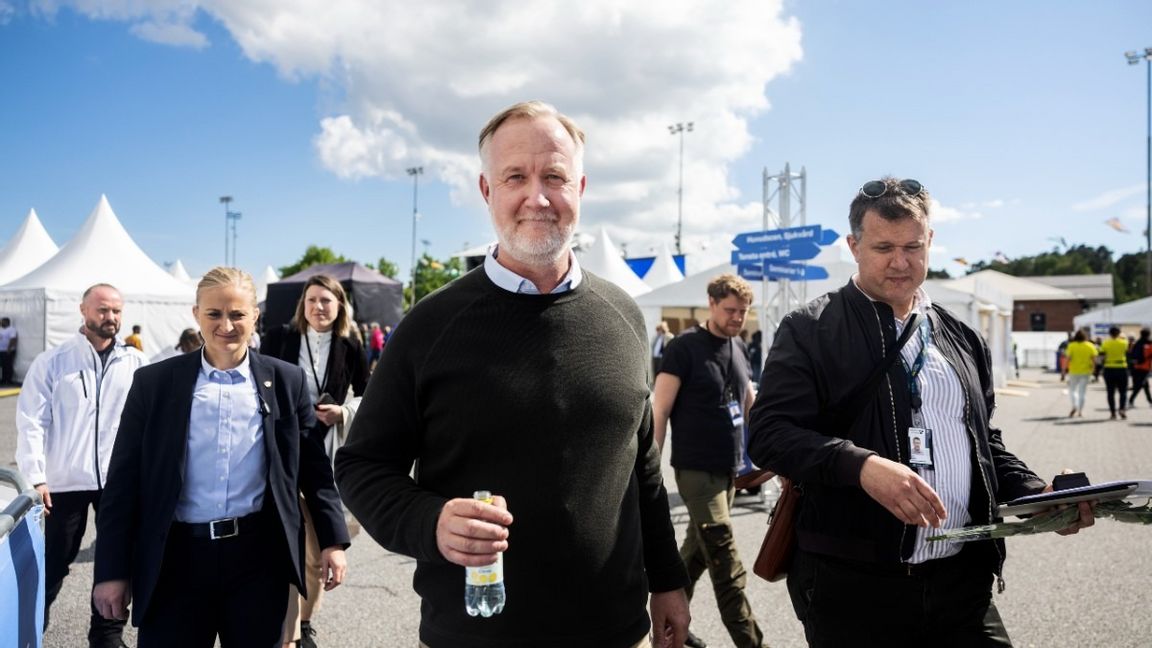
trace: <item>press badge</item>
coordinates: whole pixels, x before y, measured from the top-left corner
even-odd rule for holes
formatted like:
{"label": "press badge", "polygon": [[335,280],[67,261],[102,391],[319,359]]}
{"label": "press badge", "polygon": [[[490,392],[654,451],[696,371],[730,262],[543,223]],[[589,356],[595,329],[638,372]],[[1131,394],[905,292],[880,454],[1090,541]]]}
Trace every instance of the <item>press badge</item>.
{"label": "press badge", "polygon": [[908,431],[910,454],[909,465],[929,468],[933,466],[932,455],[932,444],[931,446],[932,433],[931,429],[919,427],[910,427]]}
{"label": "press badge", "polygon": [[727,406],[733,423],[733,427],[742,427],[744,423],[743,409],[739,401],[735,400],[729,401]]}

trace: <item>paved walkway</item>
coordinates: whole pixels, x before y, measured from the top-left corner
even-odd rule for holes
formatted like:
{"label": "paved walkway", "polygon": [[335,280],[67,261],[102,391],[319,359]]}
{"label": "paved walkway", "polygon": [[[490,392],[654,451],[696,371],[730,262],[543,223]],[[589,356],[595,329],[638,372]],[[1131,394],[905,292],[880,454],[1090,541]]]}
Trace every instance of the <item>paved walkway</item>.
{"label": "paved walkway", "polygon": [[[1148,587],[1152,580],[1151,528],[1105,521],[1076,537],[1061,538],[1052,534],[1008,539],[1007,591],[996,599],[1015,644],[1024,647],[1152,647],[1152,625],[1148,621]],[[1070,408],[1064,388],[1054,375],[1025,371],[1024,378],[1032,383],[1014,389],[1027,395],[1002,396],[993,422],[1003,429],[1007,446],[1046,478],[1067,467],[1085,471],[1093,481],[1129,478],[1152,478],[1152,406],[1142,402],[1129,413],[1129,421],[1109,421],[1102,383],[1091,385],[1084,419],[1063,419]],[[411,592],[412,559],[385,551],[361,533],[349,551],[350,573],[347,583],[328,595],[314,622],[322,648],[414,648],[419,620],[419,599]],[[91,534],[53,610],[54,625],[45,636],[45,648],[72,648],[83,645],[91,574]],[[749,597],[772,646],[803,647],[802,629],[792,613],[784,583],[769,584],[751,576]],[[747,565],[755,557],[767,520],[759,498],[739,497],[734,523],[739,547]],[[715,647],[730,645],[718,615],[709,585],[701,582],[693,608],[693,630]],[[13,418],[15,398],[0,398],[0,458],[9,463],[15,447]],[[673,515],[681,538],[686,520],[686,512],[673,492]],[[514,605],[518,593],[509,591],[509,605]],[[674,486],[669,468],[665,477]]]}

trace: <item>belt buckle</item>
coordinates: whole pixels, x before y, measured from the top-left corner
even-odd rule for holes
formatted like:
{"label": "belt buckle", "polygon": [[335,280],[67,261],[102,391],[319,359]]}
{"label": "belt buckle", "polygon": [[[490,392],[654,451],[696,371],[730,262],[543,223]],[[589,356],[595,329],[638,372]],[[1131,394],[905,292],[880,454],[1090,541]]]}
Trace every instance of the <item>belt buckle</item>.
{"label": "belt buckle", "polygon": [[[209,522],[210,538],[214,540],[228,538],[237,536],[239,532],[238,525],[238,518],[231,518],[216,520]],[[218,525],[224,526],[226,529],[222,532],[218,531]]]}

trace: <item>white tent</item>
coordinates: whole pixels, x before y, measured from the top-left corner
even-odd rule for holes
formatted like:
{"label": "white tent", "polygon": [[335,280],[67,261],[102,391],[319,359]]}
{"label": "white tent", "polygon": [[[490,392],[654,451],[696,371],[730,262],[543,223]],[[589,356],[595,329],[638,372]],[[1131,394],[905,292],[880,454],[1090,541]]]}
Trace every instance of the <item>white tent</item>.
{"label": "white tent", "polygon": [[269,284],[278,282],[281,279],[274,269],[270,265],[266,265],[261,277],[255,279],[257,294],[257,299],[259,303],[265,301]]}
{"label": "white tent", "polygon": [[601,227],[597,241],[580,253],[579,262],[582,269],[587,270],[614,283],[633,297],[650,292],[651,288],[633,272],[610,239],[605,228]]}
{"label": "white tent", "polygon": [[41,223],[34,209],[30,209],[20,228],[0,252],[0,285],[13,280],[36,268],[57,253],[58,248]]}
{"label": "white tent", "polygon": [[1122,327],[1127,326],[1149,326],[1152,322],[1152,297],[1147,297],[1118,305],[1101,308],[1086,312],[1074,318],[1074,326],[1078,329],[1096,324],[1115,325]]}
{"label": "white tent", "polygon": [[19,332],[20,340],[16,363],[16,376],[23,376],[35,355],[59,344],[77,331],[82,322],[79,310],[83,292],[94,283],[108,283],[118,288],[125,299],[121,333],[128,331],[133,324],[141,324],[146,355],[174,344],[183,329],[194,325],[191,309],[194,303],[194,288],[176,279],[154,262],[140,249],[121,225],[105,197],[101,196],[100,200],[76,235],[50,259],[34,270],[0,287],[0,311],[11,317]]}
{"label": "white tent", "polygon": [[172,265],[168,272],[176,279],[184,283],[190,283],[194,285],[198,282],[189,275],[181,260],[177,259]]}
{"label": "white tent", "polygon": [[684,275],[676,264],[667,244],[663,244],[659,253],[642,280],[651,288],[655,289],[684,280]]}

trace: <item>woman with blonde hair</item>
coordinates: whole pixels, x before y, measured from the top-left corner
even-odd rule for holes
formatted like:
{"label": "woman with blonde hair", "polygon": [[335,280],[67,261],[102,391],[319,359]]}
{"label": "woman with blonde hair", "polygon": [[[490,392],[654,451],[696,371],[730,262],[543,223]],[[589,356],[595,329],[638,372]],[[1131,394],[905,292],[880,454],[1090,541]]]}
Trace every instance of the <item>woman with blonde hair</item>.
{"label": "woman with blonde hair", "polygon": [[[345,292],[340,283],[327,275],[320,274],[309,278],[305,283],[292,321],[288,325],[266,331],[260,352],[300,366],[305,373],[308,392],[315,404],[317,424],[309,433],[323,445],[330,459],[342,444],[366,385],[368,371],[361,344],[353,332],[355,326]],[[302,648],[316,647],[311,619],[322,598],[319,547],[307,519],[305,578],[308,590],[306,599],[293,591],[289,592],[289,607],[285,624],[284,645],[296,642]]]}
{"label": "woman with blonde hair", "polygon": [[343,582],[349,537],[329,462],[320,445],[305,434],[316,422],[303,371],[299,367],[249,351],[248,344],[259,314],[252,277],[233,268],[214,268],[200,280],[193,309],[204,343],[202,349],[138,369],[125,405],[97,520],[101,540],[96,549],[93,603],[105,618],[126,618],[130,600],[140,648],[212,647],[218,636],[222,647],[279,646],[287,601],[283,593],[290,583],[303,591],[304,536],[301,492],[323,549],[321,560],[328,590]]}

